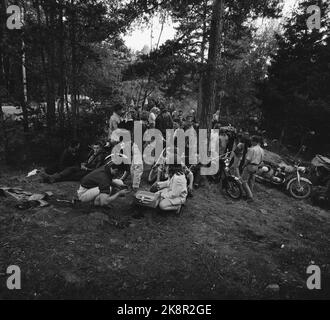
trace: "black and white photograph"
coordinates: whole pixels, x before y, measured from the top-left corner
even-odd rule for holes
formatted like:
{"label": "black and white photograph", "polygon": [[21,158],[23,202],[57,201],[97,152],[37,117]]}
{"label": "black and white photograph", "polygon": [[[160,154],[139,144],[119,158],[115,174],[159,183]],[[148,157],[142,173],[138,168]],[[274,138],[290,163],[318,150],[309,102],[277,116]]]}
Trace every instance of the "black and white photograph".
{"label": "black and white photograph", "polygon": [[158,318],[169,316],[206,316],[219,319],[219,301],[238,300],[330,300],[330,0],[0,0],[0,300],[106,300],[117,304],[109,312],[109,317]]}

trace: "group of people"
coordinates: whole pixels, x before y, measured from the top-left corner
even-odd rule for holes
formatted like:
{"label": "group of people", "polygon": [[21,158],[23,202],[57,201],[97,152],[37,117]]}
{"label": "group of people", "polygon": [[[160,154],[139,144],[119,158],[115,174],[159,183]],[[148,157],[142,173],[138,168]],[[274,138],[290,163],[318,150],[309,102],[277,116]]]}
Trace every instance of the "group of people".
{"label": "group of people", "polygon": [[[164,105],[160,107],[153,107],[143,119],[139,118],[134,110],[125,110],[125,106],[117,104],[109,121],[107,144],[98,142],[91,146],[91,152],[83,162],[80,156],[80,145],[79,141],[73,141],[61,156],[59,163],[42,171],[41,175],[44,182],[51,183],[62,181],[81,181],[77,194],[79,200],[83,202],[92,202],[97,206],[107,206],[118,197],[122,197],[131,192],[135,192],[139,190],[144,170],[144,163],[141,151],[136,143],[131,141],[132,155],[132,160],[130,164],[116,164],[112,158],[112,149],[122,140],[116,135],[117,129],[125,129],[133,132],[134,121],[143,121],[143,128],[157,128],[166,138],[166,129],[198,130],[198,126],[194,109],[184,116],[183,111],[175,111],[171,113]],[[232,164],[231,168],[233,175],[240,179],[248,201],[253,201],[253,190],[255,173],[263,161],[264,154],[261,144],[261,140],[258,136],[249,137],[248,133],[238,134],[232,126],[223,128],[216,121],[214,128],[219,129],[219,145],[220,153],[229,152]],[[189,161],[176,162],[168,165],[164,156],[163,162],[159,166],[156,181],[151,190],[160,194],[159,208],[165,211],[172,210],[180,212],[188,197],[193,195],[193,189],[199,187],[200,180],[195,178],[195,173],[189,169]],[[132,182],[128,187],[124,182],[130,174]],[[186,145],[185,155],[189,154],[189,144]],[[174,151],[174,159],[179,151],[175,146]]]}

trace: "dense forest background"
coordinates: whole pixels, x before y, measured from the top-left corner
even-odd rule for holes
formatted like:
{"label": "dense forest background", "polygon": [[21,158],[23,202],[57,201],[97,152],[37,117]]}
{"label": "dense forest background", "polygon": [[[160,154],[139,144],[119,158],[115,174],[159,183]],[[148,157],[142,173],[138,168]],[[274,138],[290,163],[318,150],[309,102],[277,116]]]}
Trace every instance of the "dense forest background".
{"label": "dense forest background", "polygon": [[[149,109],[161,99],[174,108],[185,110],[196,109],[202,127],[209,127],[212,113],[219,109],[222,124],[230,123],[246,130],[254,126],[264,129],[269,139],[276,139],[294,150],[304,142],[310,153],[330,153],[330,54],[329,37],[330,31],[329,4],[323,0],[301,1],[299,6],[282,25],[277,22],[282,15],[283,1],[241,0],[103,0],[57,0],[9,1],[1,0],[0,28],[0,102],[2,106],[20,106],[21,117],[13,119],[0,110],[0,160],[14,165],[35,162],[46,162],[56,156],[71,139],[80,139],[86,145],[105,135],[106,123],[111,114],[113,105],[119,101]],[[176,25],[176,37],[162,45],[157,44],[150,50],[145,49],[135,52],[126,47],[122,36],[134,26],[146,25],[155,14],[163,25],[170,19]],[[23,27],[18,30],[9,30],[5,24],[9,16],[5,11],[9,4],[17,4],[22,10]],[[321,29],[308,30],[306,23],[309,16],[306,9],[311,5],[318,5],[321,9]],[[315,135],[307,138],[309,131],[314,131]]]}

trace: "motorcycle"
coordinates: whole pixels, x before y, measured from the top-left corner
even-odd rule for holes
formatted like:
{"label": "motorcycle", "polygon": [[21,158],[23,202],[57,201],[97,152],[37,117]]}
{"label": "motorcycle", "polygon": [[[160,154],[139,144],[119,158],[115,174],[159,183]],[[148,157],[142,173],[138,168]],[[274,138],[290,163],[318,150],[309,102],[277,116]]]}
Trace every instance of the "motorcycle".
{"label": "motorcycle", "polygon": [[300,162],[296,162],[289,171],[287,166],[274,166],[271,164],[266,164],[261,167],[257,172],[256,177],[256,182],[266,182],[276,186],[280,186],[284,188],[293,198],[300,200],[308,198],[311,194],[312,190],[312,183],[305,175],[307,171],[306,167],[300,166]]}
{"label": "motorcycle", "polygon": [[[241,198],[243,194],[242,190],[241,185],[240,179],[230,173],[230,153],[232,152],[228,152],[213,159],[212,159],[206,167],[210,167],[215,161],[219,161],[219,168],[218,172],[214,175],[208,177],[209,181],[217,184],[221,184],[223,190],[231,199],[237,200]],[[199,174],[200,170],[203,165],[199,164],[189,169],[194,173],[194,176]]]}
{"label": "motorcycle", "polygon": [[[120,170],[116,176],[115,175],[115,179],[125,181],[128,176],[129,176],[130,171],[130,167],[127,163],[127,165],[125,165],[123,170]],[[117,153],[112,153],[105,157],[104,163],[106,164],[110,164],[113,163],[114,159],[113,157],[115,156],[119,157],[123,159],[123,163],[126,158],[127,160],[127,156],[123,154]]]}
{"label": "motorcycle", "polygon": [[[148,181],[150,184],[154,184],[156,182],[159,169],[160,166],[165,162],[166,156],[167,148],[164,148],[161,153],[154,165],[152,166],[148,175]],[[162,171],[161,174],[160,181],[164,181],[167,180],[168,177],[166,172]]]}

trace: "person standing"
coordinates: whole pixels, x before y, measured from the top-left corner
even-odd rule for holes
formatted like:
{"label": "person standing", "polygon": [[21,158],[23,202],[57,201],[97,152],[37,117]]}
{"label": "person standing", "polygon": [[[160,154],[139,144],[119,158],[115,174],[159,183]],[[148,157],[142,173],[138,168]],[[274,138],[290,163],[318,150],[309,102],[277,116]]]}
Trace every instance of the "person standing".
{"label": "person standing", "polygon": [[109,121],[109,125],[108,140],[111,141],[118,141],[119,139],[116,134],[113,134],[115,130],[117,130],[118,129],[120,124],[123,120],[123,116],[125,112],[124,110],[124,106],[121,104],[119,103],[114,106],[114,111]]}
{"label": "person standing", "polygon": [[264,151],[261,146],[261,138],[254,135],[251,139],[252,147],[248,149],[247,156],[246,154],[245,162],[242,175],[242,184],[243,188],[246,193],[249,202],[253,202],[253,192],[255,180],[255,175],[259,167],[262,163],[264,159]]}
{"label": "person standing", "polygon": [[219,135],[220,144],[219,149],[219,154],[221,155],[226,153],[227,152],[227,148],[229,140],[229,137],[225,130],[222,128],[220,128]]}
{"label": "person standing", "polygon": [[213,114],[212,119],[212,128],[215,128],[215,125],[219,123],[220,115],[220,110],[218,110]]}
{"label": "person standing", "polygon": [[243,136],[239,134],[237,137],[236,142],[237,142],[232,154],[233,161],[232,168],[234,175],[238,178],[240,178],[241,177],[239,168],[242,160],[243,158],[244,148],[245,148]]}
{"label": "person standing", "polygon": [[143,165],[143,158],[142,153],[137,144],[133,142],[132,147],[132,159],[131,170],[132,184],[132,188],[134,192],[137,192],[140,186],[144,168]]}
{"label": "person standing", "polygon": [[156,117],[155,128],[157,129],[161,132],[164,138],[165,140],[166,138],[166,130],[169,129],[173,129],[173,122],[172,117],[170,113],[166,107],[164,106],[157,118]]}
{"label": "person standing", "polygon": [[157,116],[159,113],[159,112],[158,108],[154,107],[153,107],[150,112],[149,115],[148,120],[149,128],[151,129],[155,128],[156,120]]}

